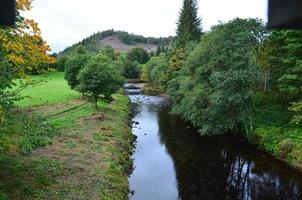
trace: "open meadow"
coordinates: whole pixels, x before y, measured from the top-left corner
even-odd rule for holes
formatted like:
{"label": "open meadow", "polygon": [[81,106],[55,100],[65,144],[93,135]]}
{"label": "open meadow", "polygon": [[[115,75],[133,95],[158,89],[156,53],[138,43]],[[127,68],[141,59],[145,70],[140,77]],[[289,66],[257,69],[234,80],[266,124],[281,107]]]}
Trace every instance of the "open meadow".
{"label": "open meadow", "polygon": [[24,99],[17,103],[18,106],[37,106],[45,104],[53,104],[61,102],[67,102],[73,99],[81,97],[77,91],[71,90],[67,83],[64,79],[64,72],[52,72],[46,75],[34,75],[29,77],[34,81],[39,81],[40,83],[29,87],[22,91],[21,95],[30,97]]}

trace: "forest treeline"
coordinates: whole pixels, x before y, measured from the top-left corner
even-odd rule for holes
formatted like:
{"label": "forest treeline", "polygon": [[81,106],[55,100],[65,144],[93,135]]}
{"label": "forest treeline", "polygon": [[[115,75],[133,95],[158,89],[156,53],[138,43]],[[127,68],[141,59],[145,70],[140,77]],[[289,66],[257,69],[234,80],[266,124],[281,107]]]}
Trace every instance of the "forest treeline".
{"label": "forest treeline", "polygon": [[141,80],[151,82],[156,87],[170,95],[173,101],[173,112],[181,116],[199,129],[202,135],[210,135],[230,133],[240,134],[254,143],[259,144],[267,150],[277,156],[288,161],[297,166],[302,166],[302,150],[301,146],[302,134],[301,124],[302,116],[302,30],[268,30],[265,23],[258,19],[243,19],[237,18],[225,23],[220,23],[212,27],[210,31],[202,32],[201,21],[197,16],[198,8],[196,0],[185,0],[178,23],[177,37],[173,47],[169,51],[151,59],[142,66]]}

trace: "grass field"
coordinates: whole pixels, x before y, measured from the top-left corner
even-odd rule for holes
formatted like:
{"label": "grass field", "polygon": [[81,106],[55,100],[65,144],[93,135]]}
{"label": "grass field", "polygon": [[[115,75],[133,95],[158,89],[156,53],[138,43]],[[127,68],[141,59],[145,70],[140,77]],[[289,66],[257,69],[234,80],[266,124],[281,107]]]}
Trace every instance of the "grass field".
{"label": "grass field", "polygon": [[[129,116],[131,112],[129,98],[122,93],[115,93],[113,102],[107,103],[100,101],[96,111],[92,103],[79,98],[79,94],[71,90],[67,85],[62,73],[52,73],[48,76],[49,80],[46,84],[24,90],[23,94],[32,96],[31,100],[23,100],[17,105],[24,106],[34,106],[31,110],[30,114],[41,116],[44,121],[40,124],[50,124],[60,132],[53,137],[43,137],[44,131],[38,131],[39,127],[32,122],[36,128],[34,132],[27,131],[31,137],[21,133],[22,127],[14,131],[14,137],[10,137],[14,143],[14,138],[19,138],[20,147],[35,147],[34,143],[42,143],[38,147],[43,145],[45,139],[52,139],[46,146],[33,150],[31,155],[0,156],[0,200],[43,199],[77,199],[81,200],[88,199],[127,199],[128,193],[128,175],[132,167],[131,157],[134,140],[129,124]],[[12,122],[7,130],[9,131],[15,129]],[[29,123],[24,122],[24,127],[31,128]],[[41,76],[33,76],[35,80],[41,79]],[[63,98],[69,98],[68,102]]]}
{"label": "grass field", "polygon": [[47,75],[48,76],[40,75],[36,75],[29,77],[33,80],[38,81],[44,81],[36,85],[27,88],[21,92],[21,95],[25,96],[29,96],[29,98],[26,98],[16,103],[17,105],[22,107],[27,106],[37,106],[45,104],[52,104],[62,102],[66,102],[72,99],[78,98],[80,95],[77,91],[71,90],[69,86],[67,84],[66,80],[64,80],[64,73],[62,72],[52,72]]}

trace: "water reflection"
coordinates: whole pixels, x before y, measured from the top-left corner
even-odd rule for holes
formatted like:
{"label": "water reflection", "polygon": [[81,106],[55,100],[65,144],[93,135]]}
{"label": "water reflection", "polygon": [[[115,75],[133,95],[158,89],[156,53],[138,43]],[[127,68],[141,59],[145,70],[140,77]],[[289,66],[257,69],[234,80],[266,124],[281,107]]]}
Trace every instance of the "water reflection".
{"label": "water reflection", "polygon": [[159,113],[160,140],[166,147],[173,160],[175,168],[178,185],[179,196],[183,199],[281,199],[302,199],[302,185],[301,174],[297,173],[268,156],[245,144],[239,142],[230,137],[225,136],[213,138],[200,138],[195,130],[191,129],[181,120],[177,117],[170,114],[168,109],[162,109]]}
{"label": "water reflection", "polygon": [[130,95],[131,100],[137,104],[136,115],[133,120],[139,123],[133,129],[134,134],[138,135],[137,146],[134,156],[133,155],[135,168],[129,180],[131,190],[133,190],[133,195],[129,195],[130,199],[149,200],[158,200],[181,199],[185,200],[202,199],[216,199],[220,200],[227,199],[287,199],[302,199],[302,184],[301,175],[267,155],[262,153],[247,145],[226,136],[212,138],[203,138],[199,137],[197,132],[176,116],[169,114],[169,110],[166,99],[159,97],[153,97],[141,95]]}

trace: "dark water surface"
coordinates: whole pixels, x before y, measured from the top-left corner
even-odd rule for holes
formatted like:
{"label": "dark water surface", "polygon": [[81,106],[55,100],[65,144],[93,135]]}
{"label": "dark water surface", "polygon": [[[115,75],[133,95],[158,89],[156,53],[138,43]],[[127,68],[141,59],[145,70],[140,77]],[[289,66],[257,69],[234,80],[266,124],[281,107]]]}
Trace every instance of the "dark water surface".
{"label": "dark water surface", "polygon": [[268,155],[261,152],[235,139],[228,136],[203,138],[198,135],[197,131],[190,127],[184,121],[173,115],[169,114],[170,111],[167,99],[163,97],[147,96],[138,94],[135,88],[131,88],[129,95],[133,103],[137,104],[135,117],[133,119],[138,124],[133,126],[133,133],[138,136],[137,141],[136,150],[133,156],[134,160],[134,170],[129,179],[132,193],[128,198],[132,200],[173,200],[177,199],[190,200],[196,199],[206,200],[243,199],[248,200],[252,199],[267,200],[271,199],[276,200],[298,200],[302,199],[302,174],[279,162]]}

